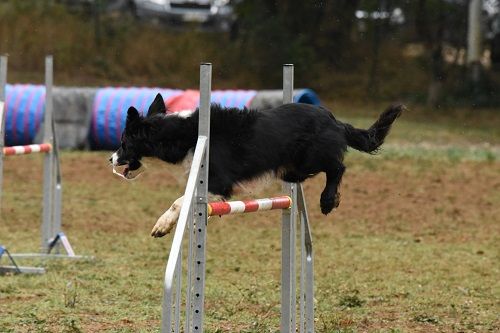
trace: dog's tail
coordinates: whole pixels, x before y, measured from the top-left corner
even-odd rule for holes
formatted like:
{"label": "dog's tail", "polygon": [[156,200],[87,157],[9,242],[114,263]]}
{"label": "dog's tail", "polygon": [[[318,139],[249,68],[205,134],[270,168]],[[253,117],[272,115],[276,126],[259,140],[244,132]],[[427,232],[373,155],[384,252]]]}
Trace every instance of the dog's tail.
{"label": "dog's tail", "polygon": [[376,153],[378,149],[383,143],[390,129],[392,124],[401,114],[406,108],[403,104],[399,104],[392,105],[382,113],[377,121],[368,129],[358,129],[349,124],[345,124],[345,135],[348,146],[360,151],[370,153]]}

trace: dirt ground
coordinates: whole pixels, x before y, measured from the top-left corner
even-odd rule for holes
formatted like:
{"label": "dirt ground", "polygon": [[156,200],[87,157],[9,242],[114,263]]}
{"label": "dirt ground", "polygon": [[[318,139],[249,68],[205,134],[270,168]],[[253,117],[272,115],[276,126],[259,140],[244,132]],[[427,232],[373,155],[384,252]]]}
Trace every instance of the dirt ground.
{"label": "dirt ground", "polygon": [[[341,188],[342,198],[340,208],[331,215],[323,216],[319,209],[319,196],[325,181],[321,175],[305,183],[315,249],[315,289],[316,329],[320,332],[500,332],[499,242],[500,238],[500,165],[498,161],[450,160],[421,157],[369,156],[352,152],[345,161],[348,167]],[[181,167],[166,167],[158,163],[149,164],[147,172],[134,182],[126,182],[113,175],[106,163],[107,153],[64,152],[62,158],[64,187],[63,228],[78,253],[93,255],[97,258],[94,262],[47,262],[48,273],[43,276],[9,276],[0,278],[0,332],[155,332],[159,326],[163,272],[172,236],[154,240],[148,235],[156,219],[183,190],[186,175]],[[280,212],[210,219],[206,305],[206,331],[211,332],[275,332],[279,326]],[[38,249],[41,193],[41,158],[36,155],[6,160],[0,240],[14,252],[33,251]],[[264,197],[279,194],[281,185],[274,181],[261,184],[238,198]]]}

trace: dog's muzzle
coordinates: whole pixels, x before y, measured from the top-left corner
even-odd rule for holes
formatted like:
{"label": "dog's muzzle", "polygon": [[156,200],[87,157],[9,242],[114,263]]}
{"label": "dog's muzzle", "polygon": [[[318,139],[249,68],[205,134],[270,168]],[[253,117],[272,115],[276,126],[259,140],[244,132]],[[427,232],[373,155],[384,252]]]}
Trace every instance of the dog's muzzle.
{"label": "dog's muzzle", "polygon": [[118,162],[118,157],[115,152],[110,159],[113,169],[113,173],[127,180],[131,180],[134,179],[142,173],[146,169],[139,161],[134,161],[130,163],[120,164]]}

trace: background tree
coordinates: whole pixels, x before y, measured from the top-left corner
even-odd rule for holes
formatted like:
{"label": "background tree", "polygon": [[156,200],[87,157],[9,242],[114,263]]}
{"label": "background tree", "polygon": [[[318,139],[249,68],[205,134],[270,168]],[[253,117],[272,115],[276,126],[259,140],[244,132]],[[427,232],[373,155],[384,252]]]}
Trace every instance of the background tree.
{"label": "background tree", "polygon": [[351,34],[355,18],[354,13],[359,3],[358,0],[316,1],[285,0],[278,2],[259,0],[241,2],[238,7],[240,35],[237,41],[241,54],[254,54],[252,58],[247,61],[252,69],[259,73],[264,81],[271,86],[280,81],[280,75],[270,75],[273,69],[285,62],[294,62],[305,77],[313,77],[317,70],[314,65],[321,62],[329,66],[338,67],[345,65],[345,62],[351,60],[348,56],[351,44]]}

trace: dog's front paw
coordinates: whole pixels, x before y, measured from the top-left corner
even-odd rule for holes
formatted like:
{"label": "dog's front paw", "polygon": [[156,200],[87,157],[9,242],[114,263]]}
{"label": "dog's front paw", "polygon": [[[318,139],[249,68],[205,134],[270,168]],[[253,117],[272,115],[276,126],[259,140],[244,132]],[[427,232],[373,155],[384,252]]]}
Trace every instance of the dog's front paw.
{"label": "dog's front paw", "polygon": [[337,192],[334,196],[332,196],[322,195],[321,198],[320,202],[321,212],[325,215],[326,215],[339,206],[340,202],[340,193]]}
{"label": "dog's front paw", "polygon": [[177,223],[177,219],[172,216],[171,212],[167,211],[160,217],[153,228],[151,232],[151,236],[156,237],[162,237],[170,232],[176,224]]}

